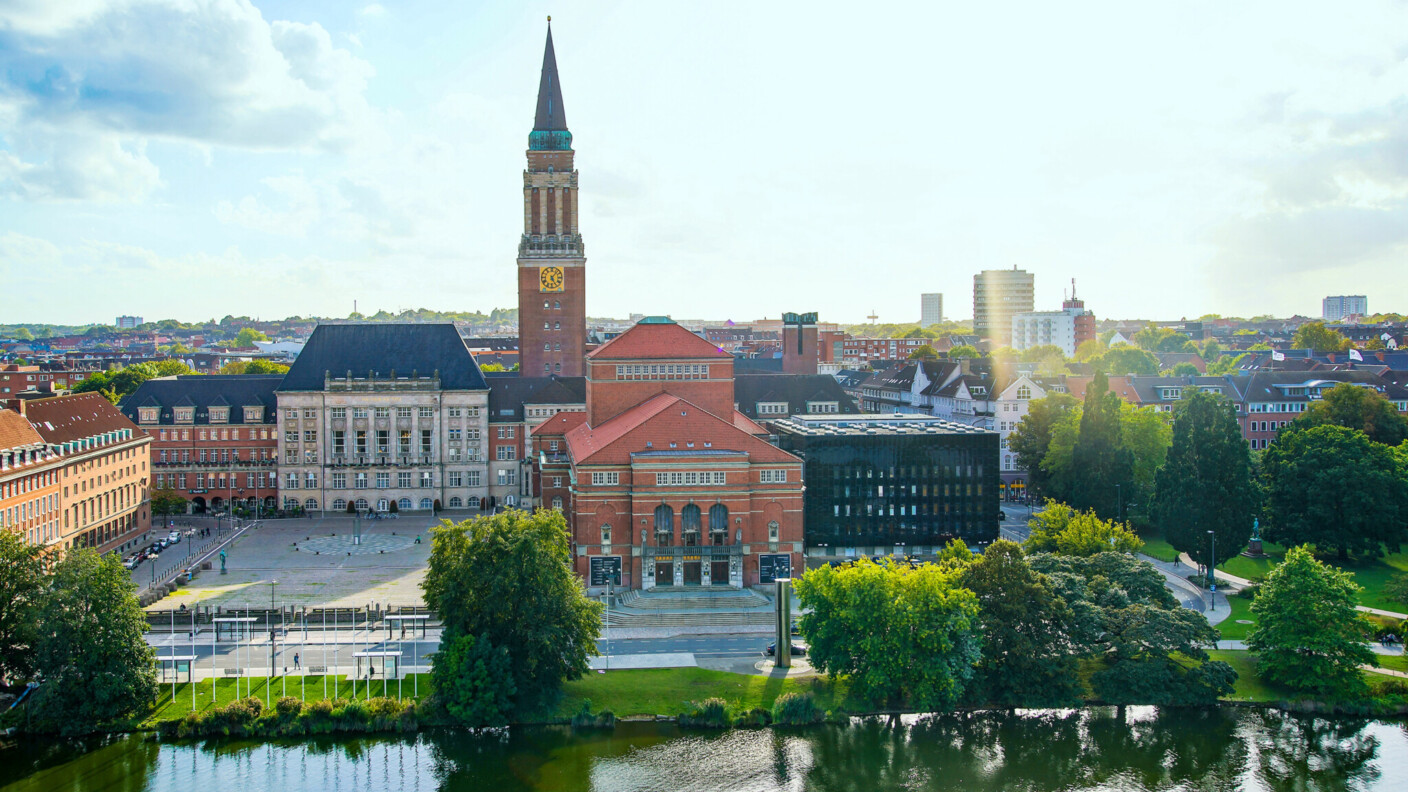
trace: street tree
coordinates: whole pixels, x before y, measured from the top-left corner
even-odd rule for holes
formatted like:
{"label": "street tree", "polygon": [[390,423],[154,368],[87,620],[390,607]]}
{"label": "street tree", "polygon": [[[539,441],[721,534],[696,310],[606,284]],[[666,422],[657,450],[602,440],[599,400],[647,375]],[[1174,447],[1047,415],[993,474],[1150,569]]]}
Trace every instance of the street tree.
{"label": "street tree", "polygon": [[909,354],[908,359],[913,360],[917,359],[930,360],[935,360],[939,359],[939,353],[931,346],[926,345],[914,348]]}
{"label": "street tree", "polygon": [[[1238,555],[1245,547],[1251,535],[1255,495],[1250,453],[1237,422],[1234,405],[1221,395],[1201,390],[1185,390],[1182,399],[1175,405],[1171,447],[1163,466],[1158,470],[1152,508],[1153,520],[1173,547],[1206,566],[1214,543],[1218,554],[1214,566]],[[1215,542],[1210,542],[1207,532],[1213,530]]]}
{"label": "street tree", "polygon": [[1378,665],[1374,654],[1365,643],[1373,629],[1366,617],[1355,609],[1359,589],[1350,574],[1318,561],[1305,546],[1290,548],[1282,562],[1271,570],[1251,607],[1258,621],[1246,640],[1249,648],[1258,654],[1258,673],[1264,679],[1298,691],[1313,693],[1352,694],[1364,690],[1359,665]]}
{"label": "street tree", "polygon": [[1292,423],[1293,430],[1325,425],[1341,426],[1362,431],[1373,442],[1396,446],[1408,439],[1408,421],[1383,394],[1374,389],[1349,383],[1341,383],[1323,393],[1322,398],[1313,402]]}
{"label": "street tree", "polygon": [[564,681],[576,679],[589,670],[589,657],[598,654],[596,642],[601,626],[602,605],[587,598],[581,582],[572,569],[568,545],[569,531],[562,515],[556,510],[525,511],[512,510],[455,524],[445,523],[432,531],[432,549],[423,588],[428,606],[442,617],[446,640],[472,635],[506,651],[512,662],[514,708],[521,713],[537,712],[555,703]]}
{"label": "street tree", "polygon": [[151,501],[151,507],[153,515],[166,516],[180,514],[185,514],[188,502],[173,489],[169,488],[152,490]]}
{"label": "street tree", "polygon": [[514,678],[511,658],[505,649],[493,646],[487,637],[460,635],[440,646],[433,659],[432,680],[435,697],[458,722],[468,727],[495,727],[507,725],[513,712]]}
{"label": "street tree", "polygon": [[0,527],[0,686],[13,686],[28,680],[35,671],[35,647],[38,620],[46,585],[46,577],[42,546],[27,541],[20,532]]}
{"label": "street tree", "polygon": [[1115,344],[1102,355],[1090,361],[1094,368],[1111,376],[1157,376],[1159,369],[1158,357],[1149,352],[1127,344]]}
{"label": "street tree", "polygon": [[1033,496],[1048,496],[1048,475],[1043,468],[1043,463],[1051,443],[1053,427],[1078,403],[1074,397],[1064,393],[1051,393],[1044,398],[1030,402],[1026,414],[1009,437],[1009,447],[1017,454],[1019,466],[1028,471],[1028,484]]}
{"label": "street tree", "polygon": [[977,627],[979,607],[976,595],[957,582],[963,571],[926,563],[914,568],[887,560],[879,564],[863,560],[840,567],[825,566],[810,570],[796,582],[796,593],[803,612],[799,628],[809,644],[809,659],[814,667],[832,677],[848,676],[853,694],[877,706],[935,710],[950,708],[959,701],[981,655]]}
{"label": "street tree", "polygon": [[1327,327],[1323,321],[1312,321],[1299,326],[1292,337],[1291,348],[1296,349],[1311,349],[1317,354],[1326,354],[1346,351],[1350,345],[1349,340],[1336,330]]}
{"label": "street tree", "polygon": [[1266,481],[1267,539],[1283,545],[1313,544],[1322,550],[1334,549],[1343,561],[1352,553],[1372,557],[1382,556],[1384,546],[1394,553],[1400,550],[1408,517],[1408,477],[1403,456],[1387,446],[1370,441],[1362,431],[1333,425],[1325,425],[1280,434],[1262,456],[1263,475]]}
{"label": "street tree", "polygon": [[950,359],[976,359],[982,357],[978,349],[970,345],[962,344],[951,348],[947,354]]}
{"label": "street tree", "polygon": [[87,548],[72,550],[55,565],[41,609],[35,655],[40,684],[34,703],[34,723],[52,731],[86,732],[106,723],[134,717],[148,708],[156,695],[155,652],[142,638],[148,627],[146,617],[138,602],[131,577],[115,555],[102,556]]}
{"label": "street tree", "polygon": [[1125,523],[1100,519],[1093,511],[1078,511],[1062,503],[1048,500],[1044,509],[1033,517],[1029,523],[1031,530],[1024,546],[1028,552],[1085,557],[1107,552],[1128,553],[1136,552],[1144,543]]}
{"label": "street tree", "polygon": [[1132,478],[1130,484],[1124,485],[1117,491],[1116,510],[1128,520],[1133,507],[1139,513],[1147,514],[1149,502],[1153,494],[1157,471],[1164,465],[1172,440],[1172,430],[1169,413],[1161,411],[1152,406],[1138,407],[1122,401],[1120,412],[1120,435],[1122,445],[1129,451],[1132,464]]}
{"label": "street tree", "polygon": [[1090,339],[1083,342],[1076,348],[1075,355],[1075,359],[1080,362],[1088,362],[1098,358],[1104,354],[1107,350],[1107,346],[1098,339]]}
{"label": "street tree", "polygon": [[1092,509],[1102,517],[1113,518],[1120,516],[1121,486],[1128,486],[1133,479],[1134,463],[1133,455],[1123,442],[1121,420],[1122,400],[1109,390],[1108,380],[1104,373],[1098,372],[1087,387],[1080,420],[1079,433],[1072,451],[1069,502],[1079,510]]}
{"label": "street tree", "polygon": [[982,643],[982,659],[977,664],[968,699],[975,702],[1011,706],[1071,707],[1082,698],[1077,662],[1087,649],[1074,640],[1073,614],[1063,599],[1056,595],[1046,577],[1030,569],[1020,545],[1001,539],[990,546],[964,569],[960,583],[976,595],[980,609],[978,622]]}
{"label": "street tree", "polygon": [[1201,373],[1195,364],[1187,361],[1176,363],[1171,369],[1161,373],[1166,376],[1181,377],[1191,377],[1200,376]]}
{"label": "street tree", "polygon": [[248,327],[244,327],[235,335],[233,346],[237,348],[250,348],[255,346],[257,342],[267,342],[269,339],[265,333],[254,328]]}

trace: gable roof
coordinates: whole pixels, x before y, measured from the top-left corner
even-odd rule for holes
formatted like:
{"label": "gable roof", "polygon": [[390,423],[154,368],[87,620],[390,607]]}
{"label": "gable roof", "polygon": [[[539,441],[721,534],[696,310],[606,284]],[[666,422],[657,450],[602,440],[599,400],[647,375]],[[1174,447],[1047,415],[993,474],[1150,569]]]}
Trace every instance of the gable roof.
{"label": "gable roof", "polygon": [[245,423],[244,406],[264,406],[261,424],[272,424],[277,422],[275,390],[283,379],[282,375],[180,375],[175,377],[151,379],[143,383],[121,403],[120,409],[131,421],[140,422],[139,407],[159,408],[158,423],[167,424],[174,423],[174,407],[195,407],[193,422],[201,426],[209,423],[209,407],[230,407],[227,424],[240,425]]}
{"label": "gable roof", "polygon": [[138,427],[129,420],[114,406],[98,393],[89,392],[80,394],[30,401],[26,406],[26,417],[45,441],[51,444],[59,444],[91,437],[102,433],[127,429],[132,430],[134,437],[146,437],[137,431]]}
{"label": "gable roof", "polygon": [[827,375],[811,375],[763,374],[759,375],[736,375],[734,381],[734,391],[739,410],[751,419],[758,418],[756,407],[759,402],[787,402],[789,414],[806,414],[808,402],[838,402],[838,413],[855,414],[859,412],[852,397],[845,392],[834,377]]}
{"label": "gable roof", "polygon": [[545,376],[529,377],[507,374],[503,375],[491,375],[487,380],[490,389],[488,402],[490,422],[521,422],[524,418],[524,404],[585,404],[585,377],[571,377]]}
{"label": "gable roof", "polygon": [[733,357],[706,340],[664,317],[648,317],[587,355],[588,360],[686,359],[706,359],[729,360]]}
{"label": "gable roof", "polygon": [[439,375],[443,390],[483,390],[488,387],[476,361],[452,323],[356,323],[352,324],[320,324],[314,330],[302,352],[285,375],[278,391],[320,391],[324,389],[326,374],[335,378],[375,376],[379,378]]}
{"label": "gable roof", "polygon": [[[673,395],[660,394],[595,427],[584,424],[568,432],[566,438],[574,464],[630,464],[632,454],[649,451],[676,451],[687,457],[692,451],[701,457],[726,451],[749,454],[750,461],[757,463],[794,463],[800,461],[796,457],[761,440],[730,422]],[[689,448],[686,442],[695,442],[695,448]],[[670,448],[669,442],[676,442],[677,448]]]}
{"label": "gable roof", "polygon": [[6,409],[0,408],[0,450],[17,449],[44,444],[44,439],[35,429],[25,417],[16,412]]}

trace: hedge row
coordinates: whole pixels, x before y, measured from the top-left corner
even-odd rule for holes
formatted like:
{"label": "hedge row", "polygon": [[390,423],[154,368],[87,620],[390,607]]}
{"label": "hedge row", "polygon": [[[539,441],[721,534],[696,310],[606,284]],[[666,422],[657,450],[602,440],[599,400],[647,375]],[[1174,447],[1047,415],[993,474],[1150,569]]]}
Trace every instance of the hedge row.
{"label": "hedge row", "polygon": [[418,707],[415,702],[380,697],[367,700],[321,700],[306,704],[300,698],[288,697],[279,698],[269,712],[259,698],[249,697],[234,701],[222,708],[190,713],[183,718],[159,723],[158,730],[163,737],[178,738],[221,736],[296,736],[334,733],[413,732],[419,727],[424,706]]}

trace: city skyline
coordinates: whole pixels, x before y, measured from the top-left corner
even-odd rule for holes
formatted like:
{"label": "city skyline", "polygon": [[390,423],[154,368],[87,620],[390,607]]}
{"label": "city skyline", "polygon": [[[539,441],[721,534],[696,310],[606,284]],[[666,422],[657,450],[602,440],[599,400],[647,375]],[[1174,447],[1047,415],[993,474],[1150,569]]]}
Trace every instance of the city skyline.
{"label": "city skyline", "polygon": [[[859,323],[874,308],[884,322],[913,322],[919,292],[946,292],[961,307],[978,270],[1019,267],[1036,275],[1036,309],[1055,310],[1072,276],[1099,317],[1171,318],[1205,313],[1315,315],[1325,294],[1366,293],[1379,311],[1403,306],[1408,288],[1383,277],[1408,240],[1408,59],[1408,9],[1389,3],[1346,20],[1266,8],[1048,10],[1034,5],[1016,26],[993,11],[914,8],[882,18],[845,18],[818,6],[754,9],[671,9],[617,2],[589,13],[559,8],[557,49],[582,177],[582,225],[594,271],[587,316],[647,313],[754,320],[801,302],[828,321]],[[521,215],[521,171],[549,4],[490,4],[450,11],[424,6],[214,3],[198,8],[94,2],[0,10],[0,260],[9,276],[0,311],[10,322],[106,323],[119,313],[193,320],[230,313],[275,317],[413,308],[484,310],[515,305],[513,259]],[[788,298],[754,287],[768,271]],[[689,277],[687,294],[658,289]]]}

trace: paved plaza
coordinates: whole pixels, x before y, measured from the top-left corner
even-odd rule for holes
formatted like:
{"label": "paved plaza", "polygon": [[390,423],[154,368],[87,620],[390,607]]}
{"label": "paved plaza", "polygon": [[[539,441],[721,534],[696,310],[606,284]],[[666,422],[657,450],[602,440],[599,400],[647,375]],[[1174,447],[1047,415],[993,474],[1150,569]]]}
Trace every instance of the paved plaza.
{"label": "paved plaza", "polygon": [[[193,581],[151,607],[162,610],[191,605],[268,608],[272,601],[286,606],[361,607],[371,603],[404,606],[424,604],[420,588],[430,551],[430,528],[441,521],[428,515],[406,514],[396,519],[361,521],[361,542],[353,544],[354,520],[344,515],[303,519],[268,520],[246,532],[227,548],[226,574],[221,576],[219,558],[212,559],[212,569],[200,571]],[[475,513],[442,515],[456,521],[473,517]]]}

